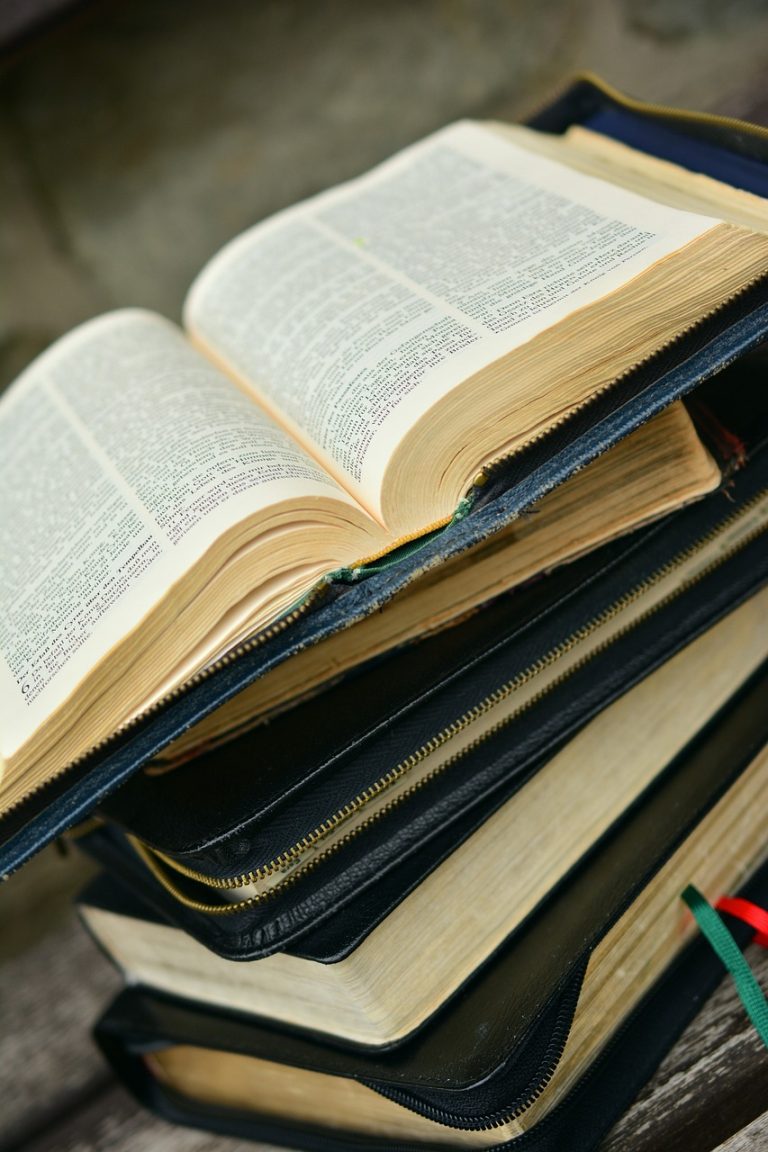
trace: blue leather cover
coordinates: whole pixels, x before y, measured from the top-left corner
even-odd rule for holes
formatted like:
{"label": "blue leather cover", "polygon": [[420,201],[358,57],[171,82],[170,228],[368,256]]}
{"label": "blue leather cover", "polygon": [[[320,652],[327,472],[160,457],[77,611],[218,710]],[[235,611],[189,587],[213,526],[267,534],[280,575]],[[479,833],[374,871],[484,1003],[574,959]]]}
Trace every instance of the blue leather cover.
{"label": "blue leather cover", "polygon": [[768,173],[763,163],[748,156],[735,157],[709,141],[689,138],[655,123],[650,125],[640,117],[615,108],[602,109],[584,121],[585,127],[615,139],[636,149],[683,165],[691,171],[707,175],[763,197],[768,196]]}
{"label": "blue leather cover", "polygon": [[[765,280],[630,376],[549,437],[521,455],[480,493],[470,514],[397,563],[352,584],[332,583],[315,608],[290,628],[182,694],[164,708],[32,796],[0,821],[0,877],[8,875],[48,842],[89,814],[101,800],[182,732],[268,670],[307,645],[350,625],[384,605],[398,590],[438,564],[498,531],[521,511],[675,399],[681,397],[765,340],[768,333],[768,273]],[[665,139],[671,127],[684,139],[705,139],[736,172],[743,157],[768,166],[768,144],[764,136],[737,129],[667,116],[664,120]],[[570,123],[585,120],[617,102],[582,80],[531,123],[545,131],[561,131]],[[656,113],[636,113],[651,128],[660,121]]]}

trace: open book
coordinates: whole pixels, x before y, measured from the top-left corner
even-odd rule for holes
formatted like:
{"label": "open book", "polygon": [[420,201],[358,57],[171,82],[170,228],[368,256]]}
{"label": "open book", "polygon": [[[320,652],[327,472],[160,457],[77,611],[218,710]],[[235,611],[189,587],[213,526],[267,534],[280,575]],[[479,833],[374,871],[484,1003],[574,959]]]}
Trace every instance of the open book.
{"label": "open book", "polygon": [[[708,199],[685,183],[673,190],[643,169],[643,194],[633,191],[634,167],[613,182],[606,160],[571,142],[546,141],[546,156],[535,133],[460,122],[407,150],[364,177],[287,211],[234,240],[201,272],[186,301],[185,334],[160,316],[132,309],[98,318],[66,336],[25,371],[0,406],[3,478],[0,493],[4,572],[0,593],[0,809],[8,807],[287,610],[330,573],[375,558],[466,513],[476,475],[549,431],[760,276],[768,260],[768,217],[763,200],[707,181]],[[717,477],[705,453],[678,492],[685,500],[712,487]]]}

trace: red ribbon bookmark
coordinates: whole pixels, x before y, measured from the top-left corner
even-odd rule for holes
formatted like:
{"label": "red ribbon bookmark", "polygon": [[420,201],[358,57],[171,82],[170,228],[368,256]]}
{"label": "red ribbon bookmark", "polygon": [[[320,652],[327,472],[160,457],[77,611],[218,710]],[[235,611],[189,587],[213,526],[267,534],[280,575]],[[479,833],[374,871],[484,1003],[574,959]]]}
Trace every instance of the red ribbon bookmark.
{"label": "red ribbon bookmark", "polygon": [[717,901],[715,907],[719,911],[735,917],[752,926],[757,931],[752,941],[768,949],[768,910],[764,909],[750,901],[739,897],[724,897]]}

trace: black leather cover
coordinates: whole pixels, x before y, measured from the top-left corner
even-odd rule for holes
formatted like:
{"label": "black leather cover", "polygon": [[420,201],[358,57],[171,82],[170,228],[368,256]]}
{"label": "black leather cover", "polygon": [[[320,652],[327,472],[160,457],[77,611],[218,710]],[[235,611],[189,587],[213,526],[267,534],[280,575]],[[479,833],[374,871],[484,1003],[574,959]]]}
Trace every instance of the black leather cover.
{"label": "black leather cover", "polygon": [[[498,471],[492,482],[475,494],[471,514],[426,542],[424,547],[352,584],[334,583],[313,611],[278,636],[179,695],[162,710],[138,724],[34,795],[0,821],[0,875],[7,875],[51,839],[81,819],[174,738],[276,664],[305,647],[377,610],[405,585],[449,557],[492,535],[537,499],[674,400],[686,394],[764,341],[768,332],[768,276],[622,380],[569,421]],[[635,108],[632,115],[642,122],[653,146],[653,127],[664,128],[664,147],[668,152],[670,127],[680,160],[704,171],[714,155],[721,178],[741,181],[745,164],[764,177],[768,157],[764,135],[745,128],[703,124],[682,114],[660,116],[652,109]],[[569,123],[587,121],[602,109],[616,109],[615,97],[582,80],[533,123],[546,131],[562,131]],[[707,153],[694,147],[705,142]]]}
{"label": "black leather cover", "polygon": [[[297,1032],[276,1031],[267,1024],[237,1024],[242,1043],[252,1045],[247,1050],[279,1061],[354,1076],[395,1091],[412,1093],[406,1102],[453,1108],[457,1121],[477,1114],[480,1099],[484,1113],[508,1106],[535,1072],[531,1050],[548,1050],[552,1036],[545,1020],[562,1018],[564,993],[577,998],[580,979],[592,950],[659,869],[768,742],[768,665],[764,666],[681,753],[654,784],[546,899],[443,1010],[405,1040],[384,1049],[357,1049],[328,1037],[321,1043]],[[347,956],[405,894],[395,873],[350,903],[345,914],[308,934],[290,951],[322,963],[335,963]],[[159,907],[140,884],[130,884],[122,873],[128,888],[103,878],[83,896],[84,901],[152,919]],[[462,1036],[483,1036],[483,1043],[463,1050]],[[454,1058],[447,1073],[444,1052],[463,1052]]]}
{"label": "black leather cover", "polygon": [[655,569],[719,522],[768,481],[768,466],[758,448],[768,433],[768,401],[763,383],[764,364],[739,365],[698,394],[691,411],[712,415],[755,454],[746,474],[731,479],[727,501],[719,494],[652,527],[639,531],[486,606],[466,621],[419,644],[391,654],[286,713],[176,771],[158,776],[137,775],[103,803],[100,811],[149,844],[186,865],[216,878],[253,870],[279,856],[479,700],[526,667]]}
{"label": "black leather cover", "polygon": [[[319,753],[310,765],[297,759],[296,786],[271,806],[262,805],[261,779],[266,763],[259,750],[260,731],[252,734],[253,750],[241,763],[217,759],[208,771],[204,760],[163,778],[138,778],[109,806],[109,814],[171,853],[192,822],[201,837],[190,854],[177,853],[180,859],[212,874],[234,875],[261,864],[265,842],[283,850],[308,829],[295,819],[318,821],[330,813],[323,801],[339,807],[494,689],[527,667],[739,507],[768,486],[768,451],[760,451],[730,483],[728,499],[718,493],[635,537],[579,585],[517,627],[514,596],[470,622],[483,644],[462,669],[464,633],[457,628],[441,637],[429,682],[428,641],[407,657],[419,661],[425,677],[411,707],[398,710],[388,719],[389,696],[370,697],[359,711],[381,709],[381,720],[334,761]],[[404,864],[414,853],[422,853],[412,872],[415,880],[439,859],[450,836],[454,844],[509,795],[589,719],[752,593],[768,579],[768,534],[762,535],[597,655],[505,727],[454,764],[295,883],[262,904],[232,915],[212,916],[189,910],[164,893],[155,896],[164,914],[223,956],[245,960],[286,948],[395,869],[402,878]],[[117,833],[103,832],[89,840],[90,850],[118,868],[131,868],[123,851],[112,860]],[[327,701],[344,692],[363,701],[366,676],[359,676],[316,703],[339,715]],[[295,742],[286,726],[274,751],[289,777]],[[181,880],[190,895],[215,903],[215,890]],[[385,683],[386,663],[366,675]],[[221,797],[232,788],[235,799],[227,811]],[[488,643],[487,621],[494,624],[493,642]],[[452,648],[456,667],[445,655]]]}
{"label": "black leather cover", "polygon": [[[385,1049],[363,1049],[133,989],[120,995],[97,1026],[97,1038],[116,1071],[142,1101],[169,1119],[236,1136],[302,1148],[393,1149],[395,1145],[321,1129],[298,1128],[177,1098],[150,1075],[141,1054],[168,1044],[185,1043],[233,1051],[359,1080],[374,1090],[460,1128],[480,1127],[511,1112],[544,1082],[573,1017],[590,953],[655,872],[738,777],[768,737],[768,669],[763,667],[466,985],[415,1034]],[[318,810],[342,803],[464,708],[534,659],[713,525],[727,506],[719,494],[572,568],[562,579],[496,605],[461,631],[365,672],[292,720],[315,718],[319,728],[290,742],[289,718],[271,749],[263,733],[215,762],[230,764],[232,793],[213,806],[202,763],[187,777],[202,789],[205,812],[186,805],[171,778],[149,787],[139,779],[103,809],[152,843],[215,877],[259,866],[324,817]],[[767,581],[768,545],[760,538],[600,655],[539,704],[386,820],[264,907],[227,918],[199,916],[171,900],[130,853],[116,827],[93,833],[88,843],[158,915],[168,917],[223,955],[246,960],[282,948],[327,963],[338,962],[429,871],[591,717]],[[714,399],[703,381],[761,342],[768,328],[765,284],[761,285],[522,456],[477,501],[468,528],[430,543],[412,562],[354,588],[332,590],[328,604],[279,646],[239,665],[216,683],[185,696],[148,731],[138,730],[91,768],[90,788],[71,785],[72,810],[103,794],[173,736],[289,653],[376,608],[413,575],[486,535],[673,399],[697,387],[696,403]],[[561,1104],[524,1136],[497,1146],[535,1152],[589,1152],[623,1110],[721,975],[720,963],[698,938],[669,969]],[[709,130],[683,120],[674,125],[686,156],[696,141],[732,156],[765,166],[768,147],[725,127]],[[613,98],[582,82],[534,122],[545,130],[560,131],[609,107]],[[764,434],[765,393],[737,387],[730,426],[755,448]],[[755,450],[749,466],[730,481],[729,497],[738,504],[768,486],[767,455]],[[343,699],[365,700],[346,744],[324,720]],[[768,895],[768,869],[763,869],[744,893],[763,902]],[[170,810],[177,799],[181,817],[165,825],[156,812]],[[29,830],[17,833],[15,860],[23,855]],[[96,899],[121,901],[114,885]],[[397,1149],[425,1149],[431,1145],[401,1142]],[[263,783],[252,785],[255,760]]]}
{"label": "black leather cover", "polygon": [[[584,920],[612,919],[638,886],[633,884],[619,897],[607,871],[616,860],[629,854],[653,824],[650,808],[622,849],[612,844],[557,893],[457,997],[414,1038],[388,1051],[342,1050],[311,1037],[295,1035],[230,1014],[213,1012],[134,987],[120,995],[97,1026],[96,1038],[118,1074],[143,1102],[171,1120],[225,1133],[302,1148],[395,1148],[390,1144],[314,1129],[295,1130],[252,1115],[198,1105],[169,1093],[149,1074],[140,1054],[171,1044],[188,1044],[236,1052],[356,1079],[413,1109],[456,1127],[480,1127],[511,1113],[531,1092],[562,1046],[575,1010],[585,965]],[[681,955],[613,1037],[566,1099],[527,1134],[497,1147],[559,1151],[567,1133],[569,1150],[592,1148],[640,1087],[722,974],[721,965],[702,938],[697,938]],[[742,891],[747,897],[764,903],[768,895],[768,868],[764,867]],[[734,934],[743,946],[750,935],[748,928],[736,925]],[[397,1148],[426,1148],[430,1145],[404,1142]],[[595,888],[595,867],[602,873]]]}

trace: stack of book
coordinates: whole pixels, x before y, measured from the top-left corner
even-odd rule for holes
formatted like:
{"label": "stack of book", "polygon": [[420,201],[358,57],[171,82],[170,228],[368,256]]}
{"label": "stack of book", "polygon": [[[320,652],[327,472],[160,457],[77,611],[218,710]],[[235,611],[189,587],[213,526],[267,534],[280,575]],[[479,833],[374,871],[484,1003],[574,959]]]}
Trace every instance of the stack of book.
{"label": "stack of book", "polygon": [[[300,1148],[594,1148],[723,972],[716,949],[749,941],[756,906],[768,896],[768,390],[768,132],[641,106],[583,79],[525,127],[467,122],[448,127],[365,175],[256,226],[216,254],[189,291],[183,331],[153,313],[126,309],[87,323],[37,358],[0,405],[4,563],[0,616],[1,870],[9,874],[44,843],[89,816],[76,839],[103,867],[80,901],[84,923],[125,975],[127,986],[98,1023],[97,1038],[112,1065],[142,1101],[172,1120]],[[739,896],[720,920],[706,901]]]}

